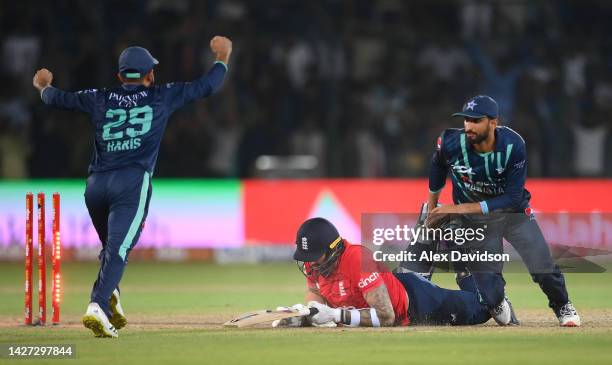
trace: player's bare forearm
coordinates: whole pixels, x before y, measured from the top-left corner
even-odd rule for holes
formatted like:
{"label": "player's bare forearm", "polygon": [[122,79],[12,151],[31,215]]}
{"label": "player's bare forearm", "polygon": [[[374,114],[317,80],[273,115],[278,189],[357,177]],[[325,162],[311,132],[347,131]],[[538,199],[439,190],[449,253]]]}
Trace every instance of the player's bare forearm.
{"label": "player's bare forearm", "polygon": [[459,214],[482,214],[483,212],[481,207],[479,203],[467,203],[463,204],[459,204],[457,209]]}
{"label": "player's bare forearm", "polygon": [[[378,320],[380,326],[385,327],[394,326],[395,322],[395,313],[386,286],[383,284],[365,294],[364,297],[370,308],[363,309],[359,310],[360,318],[359,326],[366,327],[373,327],[374,323],[371,309],[375,310],[375,314]],[[348,315],[347,322],[350,322],[350,311],[346,311],[346,315]]]}
{"label": "player's bare forearm", "polygon": [[465,204],[447,205],[441,206],[436,208],[431,211],[432,213],[445,214],[474,214],[478,213],[479,214],[483,213],[481,207],[479,203],[463,203]]}
{"label": "player's bare forearm", "polygon": [[316,301],[320,303],[326,303],[326,302],[325,298],[321,295],[317,288],[311,287],[309,287],[305,295],[305,302],[307,303],[311,301]]}

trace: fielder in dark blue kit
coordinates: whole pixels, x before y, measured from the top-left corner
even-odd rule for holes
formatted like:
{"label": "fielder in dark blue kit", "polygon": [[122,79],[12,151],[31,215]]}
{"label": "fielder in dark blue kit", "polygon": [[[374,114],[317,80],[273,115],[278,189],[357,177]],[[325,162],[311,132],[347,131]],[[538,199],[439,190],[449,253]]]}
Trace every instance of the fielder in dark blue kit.
{"label": "fielder in dark blue kit", "polygon": [[119,299],[118,285],[122,277],[129,252],[136,245],[145,221],[152,192],[151,181],[161,142],[168,120],[172,113],[191,101],[211,95],[219,89],[224,79],[232,47],[230,39],[218,36],[211,39],[210,46],[217,59],[208,73],[191,82],[180,82],[154,86],[154,66],[159,63],[146,49],[139,47],[129,47],[122,52],[119,58],[119,79],[123,85],[115,88],[86,90],[77,92],[66,92],[51,86],[52,74],[46,69],[38,70],[32,83],[39,90],[43,102],[47,105],[89,113],[95,129],[95,144],[85,194],[85,200],[91,219],[103,246],[100,256],[100,269],[92,290],[90,303],[83,318],[84,325],[92,330],[97,337],[118,337],[118,330],[127,324]]}
{"label": "fielder in dark blue kit", "polygon": [[[428,201],[429,213],[426,224],[432,226],[449,214],[459,214],[470,219],[480,219],[489,223],[486,237],[479,248],[499,252],[503,249],[502,238],[506,239],[517,251],[525,263],[534,280],[546,295],[550,305],[562,326],[580,326],[580,318],[568,297],[564,277],[551,257],[550,251],[529,205],[531,195],[525,188],[527,169],[526,144],[520,135],[508,127],[498,126],[498,105],[490,96],[479,95],[469,100],[460,112],[453,114],[464,118],[464,129],[446,129],[437,140],[437,148],[431,160],[429,182],[430,193]],[[471,270],[479,292],[491,310],[495,311],[501,305],[508,305],[504,297],[505,282],[502,276],[503,263],[486,263],[477,265],[485,270]],[[437,206],[440,193],[444,186],[449,170],[451,175],[454,205]]]}

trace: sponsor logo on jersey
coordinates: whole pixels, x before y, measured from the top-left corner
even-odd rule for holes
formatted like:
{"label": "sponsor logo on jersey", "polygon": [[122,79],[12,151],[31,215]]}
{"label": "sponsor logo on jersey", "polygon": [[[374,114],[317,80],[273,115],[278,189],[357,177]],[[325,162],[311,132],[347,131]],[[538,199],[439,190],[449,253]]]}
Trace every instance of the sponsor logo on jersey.
{"label": "sponsor logo on jersey", "polygon": [[358,284],[359,289],[360,288],[363,288],[375,281],[380,276],[378,272],[374,272],[367,277],[360,280]]}
{"label": "sponsor logo on jersey", "polygon": [[346,292],[345,290],[343,281],[339,281],[338,286],[339,284],[339,292],[340,296],[346,296]]}
{"label": "sponsor logo on jersey", "polygon": [[140,99],[144,98],[148,96],[148,91],[141,91],[134,94],[122,95],[114,92],[110,92],[108,98],[109,101],[117,101],[120,107],[135,107]]}
{"label": "sponsor logo on jersey", "polygon": [[471,167],[467,167],[462,165],[460,165],[454,164],[456,165],[452,165],[453,170],[461,174],[472,175],[474,175],[475,174],[472,169]]}
{"label": "sponsor logo on jersey", "polygon": [[464,176],[462,176],[463,184],[465,188],[472,192],[481,193],[489,195],[499,195],[503,194],[505,190],[503,186],[494,183],[483,181],[472,181]]}
{"label": "sponsor logo on jersey", "polygon": [[523,168],[526,162],[526,160],[523,160],[519,162],[514,164],[514,168],[519,169]]}

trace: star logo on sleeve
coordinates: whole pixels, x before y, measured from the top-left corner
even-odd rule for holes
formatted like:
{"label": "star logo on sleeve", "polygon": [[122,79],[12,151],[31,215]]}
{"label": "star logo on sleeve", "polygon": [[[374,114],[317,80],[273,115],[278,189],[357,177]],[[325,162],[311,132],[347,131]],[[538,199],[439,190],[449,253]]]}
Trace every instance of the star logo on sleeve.
{"label": "star logo on sleeve", "polygon": [[476,103],[472,100],[473,101],[470,101],[466,104],[465,109],[466,110],[474,110],[474,107],[478,104]]}

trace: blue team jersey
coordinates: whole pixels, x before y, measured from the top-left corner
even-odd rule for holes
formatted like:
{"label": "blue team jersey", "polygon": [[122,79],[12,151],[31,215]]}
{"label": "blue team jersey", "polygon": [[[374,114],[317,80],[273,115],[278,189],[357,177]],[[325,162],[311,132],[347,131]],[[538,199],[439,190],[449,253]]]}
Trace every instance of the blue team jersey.
{"label": "blue team jersey", "polygon": [[162,138],[169,118],[173,112],[195,99],[208,96],[217,91],[222,83],[226,72],[226,66],[217,62],[207,74],[192,82],[181,82],[149,87],[125,84],[117,88],[97,90],[93,89],[76,92],[66,92],[53,87],[44,88],[41,98],[45,104],[71,110],[77,110],[88,113],[91,117],[95,132],[95,142],[92,160],[89,167],[89,173],[105,171],[131,166],[140,167],[152,174],[155,167]]}
{"label": "blue team jersey", "polygon": [[437,147],[430,164],[429,188],[431,192],[439,192],[444,186],[449,170],[453,187],[453,199],[455,204],[479,202],[484,213],[491,211],[516,212],[521,211],[528,207],[531,194],[524,188],[526,177],[526,148],[524,140],[518,133],[507,127],[500,126],[495,129],[495,147],[493,151],[486,153],[479,153],[470,145],[463,129],[446,129],[437,140]]}

